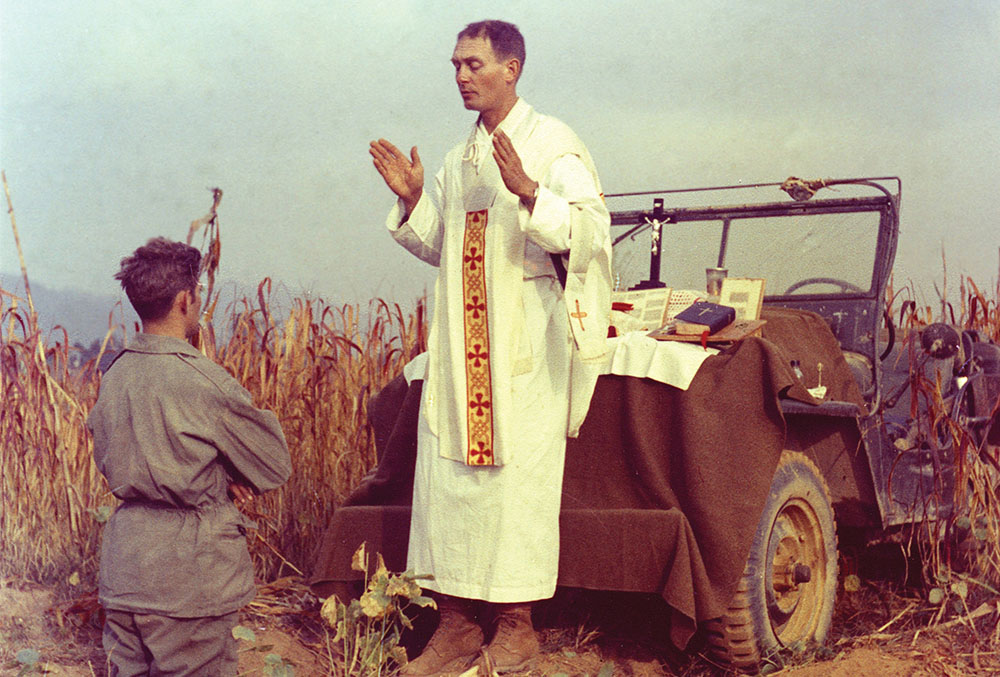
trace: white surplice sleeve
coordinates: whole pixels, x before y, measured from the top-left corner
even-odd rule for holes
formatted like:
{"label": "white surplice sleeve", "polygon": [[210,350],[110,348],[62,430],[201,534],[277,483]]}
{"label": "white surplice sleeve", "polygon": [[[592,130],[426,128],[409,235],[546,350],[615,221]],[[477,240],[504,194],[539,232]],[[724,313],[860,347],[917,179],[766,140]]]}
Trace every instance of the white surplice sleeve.
{"label": "white surplice sleeve", "polygon": [[402,200],[398,200],[387,217],[386,226],[395,240],[418,258],[434,266],[439,266],[444,232],[444,222],[441,209],[443,193],[444,169],[442,168],[435,177],[432,195],[428,196],[426,188],[407,220],[403,221],[405,207]]}
{"label": "white surplice sleeve", "polygon": [[581,219],[591,219],[608,225],[594,229],[594,248],[600,247],[609,235],[610,217],[602,197],[589,170],[577,155],[567,153],[553,161],[547,173],[539,182],[538,194],[530,218],[523,222],[523,231],[531,240],[550,253],[564,253],[569,250],[574,221]]}

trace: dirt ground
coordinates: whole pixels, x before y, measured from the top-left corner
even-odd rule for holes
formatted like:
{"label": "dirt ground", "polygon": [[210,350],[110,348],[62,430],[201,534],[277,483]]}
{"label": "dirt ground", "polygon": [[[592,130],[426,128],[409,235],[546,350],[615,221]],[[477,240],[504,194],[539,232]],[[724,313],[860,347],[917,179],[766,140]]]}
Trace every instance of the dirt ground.
{"label": "dirt ground", "polygon": [[[761,672],[795,677],[902,676],[932,675],[939,676],[1000,674],[1000,634],[997,599],[990,600],[990,610],[973,621],[960,615],[944,616],[934,626],[934,610],[913,591],[896,590],[888,585],[867,585],[857,593],[841,593],[833,630],[826,646],[813,651],[777,659],[762,666]],[[697,636],[686,654],[668,650],[657,601],[642,597],[561,591],[554,600],[535,609],[543,644],[543,655],[534,667],[519,677],[632,675],[638,677],[673,675],[692,677],[727,673],[704,656]],[[0,675],[35,674],[75,677],[107,675],[100,643],[100,612],[95,596],[69,587],[62,591],[22,581],[0,581]],[[276,654],[299,675],[329,675],[330,658],[318,619],[317,602],[300,583],[292,582],[279,591],[265,588],[243,615],[243,624],[255,633],[256,643],[244,642],[240,657],[240,675],[268,675],[267,654]],[[23,673],[17,653],[30,649],[40,654],[34,672]]]}

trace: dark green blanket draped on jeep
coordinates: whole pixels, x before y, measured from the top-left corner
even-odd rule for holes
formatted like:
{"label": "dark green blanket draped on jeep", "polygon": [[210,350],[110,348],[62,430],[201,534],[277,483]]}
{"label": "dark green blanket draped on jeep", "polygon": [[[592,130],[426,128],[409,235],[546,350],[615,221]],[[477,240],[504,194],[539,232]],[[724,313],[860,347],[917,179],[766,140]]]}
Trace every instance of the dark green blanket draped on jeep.
{"label": "dark green blanket draped on jeep", "polygon": [[[823,362],[823,383],[829,387],[828,398],[860,402],[856,386],[834,338],[819,315],[797,311],[766,309],[765,338],[748,338],[722,353],[706,359],[687,392],[649,379],[608,375],[600,377],[580,438],[568,440],[560,521],[559,586],[660,594],[671,608],[671,638],[678,647],[684,648],[699,622],[720,616],[736,590],[783,445],[785,432],[778,396],[814,402],[788,367],[792,358],[801,361],[807,386],[815,385],[815,363]],[[381,552],[391,570],[405,569],[421,382],[408,385],[400,376],[377,396],[370,411],[381,463],[336,511],[317,549],[311,583],[320,596],[328,594],[340,583],[361,578],[350,566],[352,554],[364,540],[371,552]]]}

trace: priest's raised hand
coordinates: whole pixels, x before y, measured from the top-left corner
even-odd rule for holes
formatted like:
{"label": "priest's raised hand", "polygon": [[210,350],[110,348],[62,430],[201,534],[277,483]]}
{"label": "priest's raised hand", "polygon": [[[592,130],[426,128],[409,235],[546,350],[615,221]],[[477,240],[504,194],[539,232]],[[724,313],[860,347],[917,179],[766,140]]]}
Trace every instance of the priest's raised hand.
{"label": "priest's raised hand", "polygon": [[509,137],[501,130],[497,130],[494,135],[494,149],[493,154],[498,166],[502,180],[507,188],[521,199],[531,209],[539,184],[528,176],[524,170],[520,158]]}
{"label": "priest's raised hand", "polygon": [[370,143],[370,153],[375,167],[385,181],[388,187],[403,201],[406,211],[406,216],[410,214],[422,195],[424,178],[423,167],[418,154],[416,146],[412,147],[409,159],[393,144],[384,139],[380,139]]}

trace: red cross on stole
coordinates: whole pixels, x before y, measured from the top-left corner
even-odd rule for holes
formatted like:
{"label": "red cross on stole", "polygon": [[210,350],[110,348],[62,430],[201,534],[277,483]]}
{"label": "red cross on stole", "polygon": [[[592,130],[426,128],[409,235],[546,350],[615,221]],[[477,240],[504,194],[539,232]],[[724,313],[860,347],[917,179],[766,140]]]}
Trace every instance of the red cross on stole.
{"label": "red cross on stole", "polygon": [[490,359],[490,348],[487,317],[487,302],[484,251],[488,212],[481,210],[466,213],[462,263],[465,365],[467,390],[466,410],[468,434],[468,448],[466,461],[468,465],[490,466],[494,464],[494,437]]}

